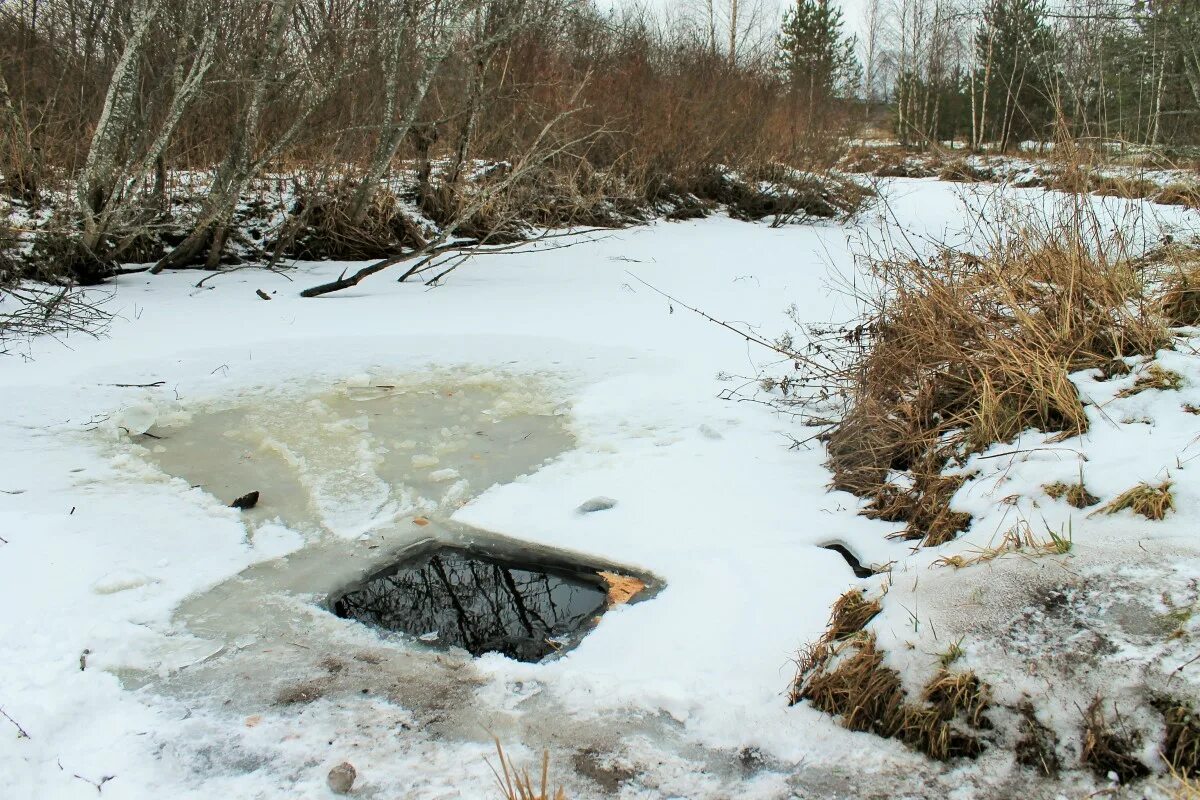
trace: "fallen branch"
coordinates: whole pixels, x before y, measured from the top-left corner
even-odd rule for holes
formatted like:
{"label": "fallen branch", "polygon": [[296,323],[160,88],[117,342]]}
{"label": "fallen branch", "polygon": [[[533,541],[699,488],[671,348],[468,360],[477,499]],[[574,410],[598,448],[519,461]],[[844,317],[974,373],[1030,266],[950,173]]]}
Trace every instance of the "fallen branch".
{"label": "fallen branch", "polygon": [[4,716],[7,720],[15,726],[18,732],[18,738],[22,738],[31,739],[31,738],[27,731],[0,706],[0,715]]}
{"label": "fallen branch", "polygon": [[784,356],[797,363],[801,363],[815,369],[824,370],[823,366],[799,354],[738,327],[731,323],[720,320],[701,310],[686,303],[654,286],[633,273],[626,271],[628,275],[656,293],[669,300],[672,304],[676,304],[700,316],[706,320],[736,334],[748,342],[758,345]]}
{"label": "fallen branch", "polygon": [[[553,233],[549,232],[516,242],[496,245],[487,245],[486,240],[465,240],[431,246],[373,263],[347,276],[345,271],[335,280],[301,291],[301,297],[315,297],[355,286],[366,278],[399,264],[420,259],[397,280],[401,282],[446,263],[437,264],[437,259],[448,254],[455,254],[455,266],[437,275],[438,280],[459,265],[469,259],[481,255],[520,252],[537,252],[574,246],[583,242],[578,241],[561,244],[548,248],[536,248],[537,244],[547,240],[565,237],[580,237],[603,230],[598,228]],[[529,250],[521,250],[527,246]]]}

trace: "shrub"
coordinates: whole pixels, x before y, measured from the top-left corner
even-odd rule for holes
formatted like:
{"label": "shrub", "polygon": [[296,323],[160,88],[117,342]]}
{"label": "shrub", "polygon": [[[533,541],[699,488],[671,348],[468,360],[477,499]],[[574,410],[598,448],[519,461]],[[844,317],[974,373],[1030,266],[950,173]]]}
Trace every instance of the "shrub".
{"label": "shrub", "polygon": [[[947,509],[957,480],[939,475],[947,463],[1033,428],[1069,436],[1084,433],[1089,422],[1069,373],[1099,367],[1123,356],[1151,354],[1169,342],[1168,332],[1144,302],[1143,275],[1125,255],[1121,242],[1102,232],[1101,221],[1079,213],[1071,218],[1040,225],[1007,226],[997,231],[990,248],[981,255],[946,247],[932,257],[885,258],[873,264],[879,293],[865,300],[875,310],[863,324],[841,369],[848,393],[847,412],[828,436],[828,453],[835,486],[870,500],[867,513],[885,519],[909,519],[908,536],[936,546],[965,526],[965,520]],[[898,487],[891,477],[897,472],[908,473],[907,484]]]}

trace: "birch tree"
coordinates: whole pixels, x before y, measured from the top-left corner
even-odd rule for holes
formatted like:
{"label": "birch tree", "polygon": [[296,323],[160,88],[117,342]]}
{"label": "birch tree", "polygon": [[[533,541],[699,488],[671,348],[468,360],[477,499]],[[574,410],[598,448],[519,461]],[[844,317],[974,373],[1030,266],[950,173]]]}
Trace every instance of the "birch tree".
{"label": "birch tree", "polygon": [[[218,166],[190,234],[151,269],[152,273],[193,263],[207,248],[207,266],[215,268],[224,249],[230,220],[239,201],[251,182],[297,138],[312,115],[333,90],[348,65],[323,64],[302,44],[320,39],[329,20],[316,14],[299,14],[293,28],[293,15],[302,0],[271,0],[261,43],[247,65],[246,96],[225,157]],[[260,141],[265,116],[272,100],[278,102],[279,94],[297,89],[289,124],[264,145]],[[299,48],[289,64],[286,51],[290,39]]]}

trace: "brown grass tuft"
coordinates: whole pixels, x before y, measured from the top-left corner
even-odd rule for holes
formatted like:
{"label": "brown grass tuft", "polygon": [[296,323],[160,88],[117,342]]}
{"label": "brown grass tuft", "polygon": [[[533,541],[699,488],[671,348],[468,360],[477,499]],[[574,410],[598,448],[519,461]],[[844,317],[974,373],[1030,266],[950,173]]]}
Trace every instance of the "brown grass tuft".
{"label": "brown grass tuft", "polygon": [[878,599],[867,599],[861,590],[852,589],[843,594],[833,605],[829,624],[826,635],[830,641],[840,640],[863,630],[870,621],[881,612],[882,606]]}
{"label": "brown grass tuft", "polygon": [[1063,499],[1074,508],[1081,509],[1094,505],[1099,502],[1100,498],[1090,493],[1081,481],[1071,484],[1060,482],[1055,482],[1042,487],[1047,495],[1056,500]]}
{"label": "brown grass tuft", "polygon": [[1170,481],[1166,481],[1155,487],[1143,482],[1123,493],[1100,510],[1109,515],[1128,509],[1148,519],[1157,521],[1164,519],[1167,513],[1175,508]]}
{"label": "brown grass tuft", "polygon": [[1113,723],[1104,715],[1102,698],[1097,697],[1090,705],[1084,715],[1083,723],[1081,761],[1099,777],[1106,778],[1110,772],[1116,774],[1122,783],[1148,775],[1150,770],[1133,755],[1137,747],[1136,734],[1122,729],[1119,718]]}
{"label": "brown grass tuft", "polygon": [[1137,377],[1133,386],[1119,393],[1117,397],[1129,397],[1150,389],[1164,391],[1179,390],[1184,385],[1184,378],[1178,373],[1164,368],[1157,364],[1151,364],[1142,374]]}
{"label": "brown grass tuft", "polygon": [[984,745],[975,733],[989,726],[984,716],[989,704],[989,690],[972,672],[954,673],[942,669],[926,686],[920,702],[910,702],[903,689],[898,673],[883,664],[883,656],[872,633],[862,633],[840,643],[822,639],[804,655],[792,692],[792,704],[806,700],[819,710],[840,717],[843,725],[850,730],[871,732],[886,738],[895,738],[937,760],[977,756]]}
{"label": "brown grass tuft", "polygon": [[990,170],[977,167],[962,158],[949,163],[942,167],[938,174],[939,179],[943,181],[972,183],[988,181],[994,179],[994,173]]}
{"label": "brown grass tuft", "polygon": [[[885,519],[907,518],[912,523],[906,534],[929,545],[941,544],[965,528],[969,519],[949,511],[948,503],[958,485],[940,474],[949,461],[1012,438],[1030,428],[1076,436],[1087,430],[1088,421],[1070,372],[1104,366],[1123,356],[1152,354],[1171,340],[1159,317],[1145,309],[1143,275],[1099,222],[1082,211],[1072,219],[1000,232],[989,252],[979,255],[947,249],[935,257],[879,261],[873,266],[884,289],[875,303],[876,312],[861,328],[867,332],[845,368],[849,389],[848,411],[826,441],[834,486],[870,500],[867,513]],[[894,472],[906,473],[911,488],[890,485]]]}
{"label": "brown grass tuft", "polygon": [[1170,768],[1173,775],[1189,778],[1200,777],[1200,721],[1190,705],[1177,701],[1164,705],[1163,712],[1165,727],[1165,734],[1162,750],[1162,756]]}
{"label": "brown grass tuft", "polygon": [[927,546],[936,546],[951,540],[969,527],[972,518],[968,513],[952,511],[949,506],[950,500],[966,479],[962,476],[944,475],[929,470],[915,475],[912,487],[903,488],[890,484],[882,485],[874,495],[863,513],[870,518],[894,522],[905,521],[909,523],[899,537],[909,540],[919,540]]}
{"label": "brown grass tuft", "polygon": [[499,739],[494,739],[500,768],[489,764],[500,788],[501,796],[506,800],[566,800],[565,790],[561,787],[551,791],[549,781],[549,752],[544,750],[541,763],[540,782],[536,787],[527,770],[518,769],[504,751]]}
{"label": "brown grass tuft", "polygon": [[1154,202],[1166,205],[1177,205],[1195,209],[1200,207],[1200,188],[1193,184],[1171,183],[1166,186],[1153,197]]}
{"label": "brown grass tuft", "polygon": [[1138,177],[1099,175],[1092,178],[1091,183],[1094,193],[1101,196],[1108,196],[1129,199],[1143,199],[1149,197],[1158,191],[1158,186],[1152,181]]}
{"label": "brown grass tuft", "polygon": [[[1162,311],[1172,326],[1200,326],[1200,259],[1179,263],[1165,279],[1162,294]],[[1200,254],[1192,253],[1193,259]]]}
{"label": "brown grass tuft", "polygon": [[1027,701],[1020,705],[1017,709],[1021,716],[1020,729],[1021,735],[1015,747],[1016,763],[1036,770],[1044,777],[1055,777],[1062,767],[1056,748],[1057,741],[1053,731],[1038,720],[1032,704]]}

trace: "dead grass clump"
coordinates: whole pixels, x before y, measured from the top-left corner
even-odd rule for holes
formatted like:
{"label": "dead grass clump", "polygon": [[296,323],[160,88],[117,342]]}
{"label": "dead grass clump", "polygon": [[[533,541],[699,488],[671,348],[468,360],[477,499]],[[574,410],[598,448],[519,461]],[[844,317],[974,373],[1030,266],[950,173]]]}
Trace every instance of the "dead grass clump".
{"label": "dead grass clump", "polygon": [[499,785],[501,796],[507,800],[566,800],[566,793],[562,787],[552,790],[549,783],[549,751],[543,751],[539,783],[535,784],[527,770],[519,769],[505,753],[499,740],[495,739],[499,768],[488,763]]}
{"label": "dead grass clump", "polygon": [[416,248],[423,245],[426,237],[420,226],[411,216],[403,201],[389,190],[376,193],[361,221],[355,222],[350,215],[351,197],[348,193],[328,194],[300,193],[294,205],[288,227],[277,246],[290,257],[308,260],[342,259],[349,260],[385,258],[399,253],[405,248]]}
{"label": "dead grass clump", "polygon": [[990,170],[978,167],[964,159],[959,159],[950,162],[943,166],[938,174],[938,178],[943,181],[973,183],[989,181],[993,179],[994,173]]}
{"label": "dead grass clump", "polygon": [[1183,377],[1178,373],[1164,368],[1157,364],[1151,364],[1142,374],[1137,377],[1133,386],[1119,393],[1117,397],[1129,397],[1147,390],[1173,391],[1182,388],[1184,381]]}
{"label": "dead grass clump", "polygon": [[1176,183],[1167,184],[1152,198],[1155,203],[1170,205],[1184,206],[1195,209],[1200,207],[1200,187],[1193,184]]}
{"label": "dead grass clump", "polygon": [[1115,514],[1128,509],[1148,519],[1158,521],[1164,519],[1167,513],[1175,508],[1173,496],[1171,492],[1171,482],[1167,481],[1155,486],[1143,482],[1123,493],[1100,510],[1107,514]]}
{"label": "dead grass clump", "polygon": [[1037,719],[1032,703],[1024,702],[1017,709],[1021,716],[1019,725],[1020,737],[1015,746],[1016,761],[1020,765],[1034,769],[1044,777],[1056,777],[1061,768],[1061,762],[1057,752],[1057,740],[1052,730]]}
{"label": "dead grass clump", "polygon": [[1166,277],[1162,290],[1162,311],[1172,326],[1200,326],[1200,263],[1194,262],[1179,267]]}
{"label": "dead grass clump", "polygon": [[1064,482],[1054,482],[1044,486],[1043,489],[1050,498],[1057,500],[1063,499],[1074,508],[1081,509],[1094,505],[1099,502],[1100,498],[1090,493],[1082,482],[1068,484]]}
{"label": "dead grass clump", "polygon": [[1111,773],[1115,773],[1123,784],[1149,774],[1149,769],[1134,756],[1138,744],[1136,732],[1124,730],[1119,718],[1112,722],[1104,715],[1102,698],[1097,697],[1090,705],[1084,715],[1082,735],[1081,761],[1099,777],[1105,778]]}
{"label": "dead grass clump", "polygon": [[1165,733],[1162,749],[1163,758],[1169,766],[1173,775],[1189,778],[1200,776],[1200,719],[1189,704],[1176,701],[1164,703],[1161,709],[1164,717]]}
{"label": "dead grass clump", "polygon": [[1101,196],[1108,196],[1129,199],[1142,199],[1152,196],[1158,189],[1157,184],[1145,178],[1108,175],[1097,175],[1092,178],[1091,182],[1094,194]]}
{"label": "dead grass clump", "polygon": [[984,716],[989,704],[989,689],[972,673],[952,673],[943,669],[926,686],[919,702],[910,702],[903,689],[898,672],[883,664],[883,656],[872,634],[862,633],[840,643],[823,639],[811,648],[801,661],[801,669],[792,690],[792,704],[806,700],[819,710],[840,717],[843,725],[850,730],[871,732],[886,738],[895,738],[935,759],[944,760],[961,757],[973,757],[982,752],[983,743],[976,733],[991,726]]}
{"label": "dead grass clump", "polygon": [[1069,165],[1066,169],[1058,171],[1043,171],[1043,187],[1048,190],[1077,194],[1085,194],[1091,191],[1094,185],[1094,176],[1086,169],[1076,165]]}
{"label": "dead grass clump", "polygon": [[[1123,356],[1153,353],[1170,339],[1159,318],[1145,309],[1142,274],[1103,230],[1102,222],[1082,214],[1038,228],[1020,227],[999,232],[990,251],[980,256],[947,248],[936,257],[878,261],[874,266],[883,289],[844,370],[849,382],[848,410],[826,441],[835,486],[870,500],[868,515],[914,521],[907,533],[931,545],[941,544],[964,528],[967,521],[947,509],[957,484],[937,477],[947,463],[1033,428],[1069,436],[1085,432],[1089,421],[1069,373],[1103,366]],[[889,485],[893,473],[906,473],[908,488]]]}
{"label": "dead grass clump", "polygon": [[287,685],[280,689],[276,694],[275,701],[277,705],[294,705],[311,703],[322,698],[329,690],[329,680],[325,678],[303,681]]}
{"label": "dead grass clump", "polygon": [[922,154],[901,146],[892,147],[852,147],[837,165],[845,172],[860,174],[871,174],[876,177],[893,178],[922,178],[933,177],[937,172],[929,166],[930,155]]}
{"label": "dead grass clump", "polygon": [[939,558],[935,564],[961,569],[992,561],[1010,553],[1021,553],[1031,556],[1064,555],[1073,549],[1073,540],[1069,528],[1066,532],[1055,531],[1047,526],[1047,537],[1043,540],[1038,538],[1027,522],[1021,522],[1006,531],[997,544],[981,548],[973,548],[972,554],[958,553]]}
{"label": "dead grass clump", "polygon": [[937,546],[953,539],[968,528],[971,522],[970,514],[952,510],[949,505],[952,498],[965,481],[965,476],[945,475],[931,471],[922,471],[914,476],[912,486],[903,488],[890,484],[884,484],[871,499],[863,514],[870,518],[894,522],[907,522],[906,528],[899,535],[901,539],[922,541],[926,546]]}
{"label": "dead grass clump", "polygon": [[830,620],[826,635],[830,641],[840,640],[863,630],[870,621],[881,612],[882,606],[878,599],[867,599],[861,590],[850,590],[841,596],[833,606]]}
{"label": "dead grass clump", "polygon": [[783,165],[769,164],[751,170],[745,175],[717,167],[703,170],[688,188],[689,193],[699,199],[724,206],[732,217],[746,221],[757,221],[770,217],[779,222],[809,218],[842,218],[854,215],[874,192],[853,180],[832,175],[803,172]]}

